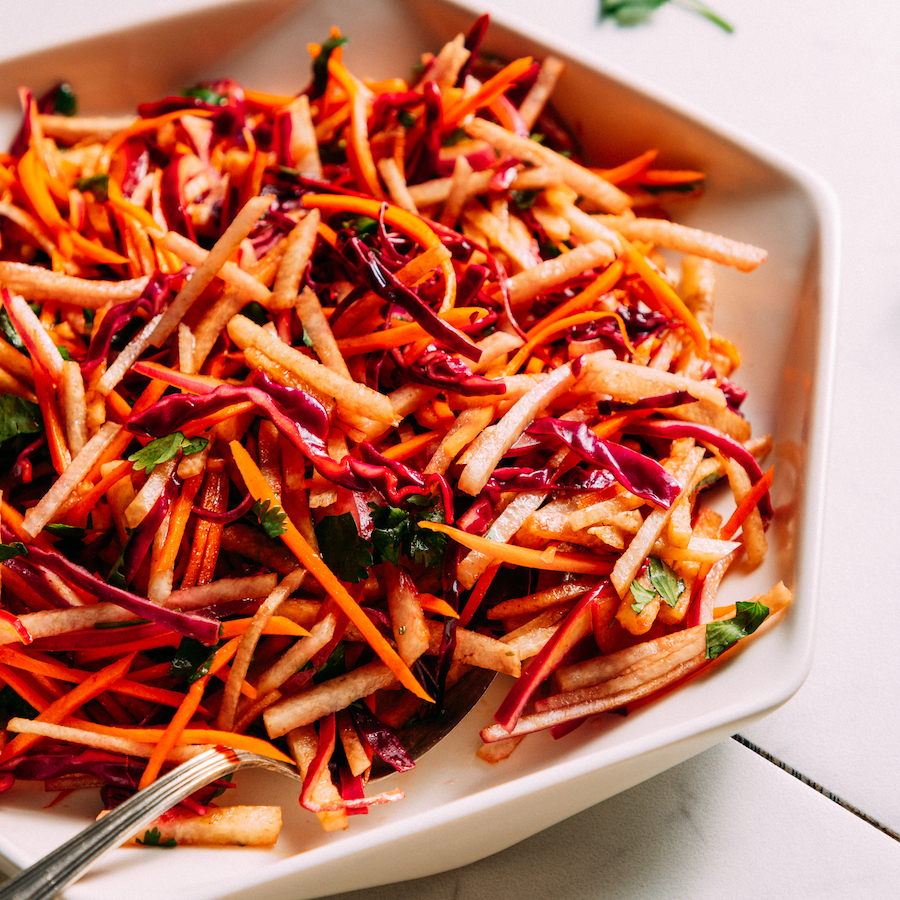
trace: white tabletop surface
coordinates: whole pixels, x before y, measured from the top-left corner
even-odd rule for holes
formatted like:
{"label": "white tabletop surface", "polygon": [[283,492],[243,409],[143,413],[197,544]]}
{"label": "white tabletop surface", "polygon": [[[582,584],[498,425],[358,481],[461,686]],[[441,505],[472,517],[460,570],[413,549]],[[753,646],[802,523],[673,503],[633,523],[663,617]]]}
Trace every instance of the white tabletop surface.
{"label": "white tabletop surface", "polygon": [[[895,569],[900,556],[900,492],[896,478],[900,428],[900,283],[891,270],[900,255],[900,50],[900,3],[874,0],[860,5],[809,0],[712,0],[713,8],[736,26],[732,36],[674,5],[657,11],[649,24],[628,30],[597,22],[597,0],[491,0],[483,8],[521,21],[699,108],[809,166],[830,182],[839,199],[842,219],[842,281],[817,650],[810,677],[795,697],[766,720],[687,762],[481,863],[418,881],[344,895],[342,900],[424,900],[454,898],[505,900],[558,896],[572,900],[642,898],[896,898],[900,876],[900,718],[897,714],[900,632]],[[31,0],[5,6],[0,51],[5,57],[177,10],[206,5],[198,0],[82,0]]]}

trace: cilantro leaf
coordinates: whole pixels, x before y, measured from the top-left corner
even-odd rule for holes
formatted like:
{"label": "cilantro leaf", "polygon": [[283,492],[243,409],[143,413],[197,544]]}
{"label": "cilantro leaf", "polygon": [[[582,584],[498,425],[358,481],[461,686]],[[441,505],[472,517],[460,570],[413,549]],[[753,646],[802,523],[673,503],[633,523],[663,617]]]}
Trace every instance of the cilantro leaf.
{"label": "cilantro leaf", "polygon": [[0,562],[2,562],[27,554],[27,549],[23,542],[13,542],[9,544],[4,544],[0,543]]}
{"label": "cilantro leaf", "polygon": [[631,583],[629,590],[636,602],[632,603],[631,606],[635,613],[640,614],[646,605],[654,600],[657,596],[656,591],[646,588],[636,580]]}
{"label": "cilantro leaf", "polygon": [[206,446],[208,441],[202,438],[186,439],[182,432],[178,431],[171,434],[151,441],[144,447],[129,456],[128,460],[134,463],[135,470],[145,469],[149,475],[156,466],[174,459],[180,450],[187,455],[198,452]]}
{"label": "cilantro leaf", "polygon": [[213,657],[220,643],[211,648],[194,639],[185,637],[179,643],[177,650],[170,663],[168,674],[173,677],[191,684],[207,674]]}
{"label": "cilantro leaf", "polygon": [[143,839],[137,838],[136,843],[146,846],[153,846],[165,848],[171,848],[177,846],[177,842],[174,838],[170,838],[162,842],[162,837],[158,828],[154,828],[146,831],[144,835]]}
{"label": "cilantro leaf", "polygon": [[77,97],[71,85],[65,82],[62,82],[57,85],[53,95],[52,111],[57,114],[70,117],[77,113]]}
{"label": "cilantro leaf", "polygon": [[100,203],[105,203],[108,199],[109,176],[105,173],[100,173],[89,177],[78,178],[75,183],[77,190],[83,192],[89,192],[93,194],[95,200]]}
{"label": "cilantro leaf", "polygon": [[754,632],[769,614],[769,608],[758,602],[745,601],[736,603],[736,612],[733,618],[721,621],[708,623],[706,627],[706,658],[714,659],[724,651],[741,639]]}
{"label": "cilantro leaf", "polygon": [[38,433],[43,430],[42,419],[38,405],[13,395],[3,394],[0,398],[0,444],[20,435]]}
{"label": "cilantro leaf", "polygon": [[17,350],[21,352],[26,356],[30,355],[23,341],[9,318],[7,311],[4,307],[0,307],[0,328],[7,342]]}
{"label": "cilantro leaf", "polygon": [[684,590],[684,581],[678,578],[672,569],[660,559],[651,556],[648,561],[648,572],[651,583],[658,593],[671,608],[677,604],[679,598]]}
{"label": "cilantro leaf", "polygon": [[443,558],[447,541],[446,534],[419,528],[418,522],[424,520],[444,523],[444,516],[441,508],[427,509],[417,513],[391,506],[381,506],[370,502],[374,527],[372,535],[372,543],[379,558],[398,565],[401,554],[416,564],[429,567],[438,564]]}
{"label": "cilantro leaf", "polygon": [[328,63],[332,52],[337,48],[347,43],[348,38],[343,36],[330,38],[322,43],[320,52],[313,62],[312,66],[313,76],[313,83],[311,93],[311,99],[317,98],[324,92],[328,79]]}
{"label": "cilantro leaf", "polygon": [[200,84],[193,87],[181,91],[181,96],[196,99],[213,106],[225,106],[228,101],[227,95],[216,91],[206,85]]}
{"label": "cilantro leaf", "polygon": [[600,0],[599,15],[599,20],[614,19],[619,26],[628,27],[646,23],[657,9],[670,2],[685,9],[699,14],[728,33],[732,33],[735,29],[711,9],[698,0]]}
{"label": "cilantro leaf", "polygon": [[257,516],[261,525],[266,533],[270,538],[276,538],[286,531],[285,523],[286,519],[286,515],[282,508],[276,505],[270,507],[270,500],[264,500],[262,501],[256,501],[251,508],[252,513]]}
{"label": "cilantro leaf", "polygon": [[322,518],[315,526],[315,532],[323,560],[339,579],[347,582],[358,583],[368,577],[368,568],[375,562],[372,550],[372,542],[360,536],[353,515],[349,512],[338,515],[329,515]]}

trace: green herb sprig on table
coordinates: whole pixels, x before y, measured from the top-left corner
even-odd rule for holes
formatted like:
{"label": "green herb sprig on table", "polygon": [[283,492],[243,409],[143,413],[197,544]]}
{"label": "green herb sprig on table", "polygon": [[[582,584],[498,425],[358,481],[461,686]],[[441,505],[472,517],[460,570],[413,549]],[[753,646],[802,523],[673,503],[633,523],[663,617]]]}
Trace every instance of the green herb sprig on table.
{"label": "green herb sprig on table", "polygon": [[614,19],[618,25],[627,27],[645,23],[657,9],[669,2],[700,15],[712,22],[728,33],[733,33],[734,28],[706,5],[695,0],[600,0],[599,17],[601,22],[607,19]]}

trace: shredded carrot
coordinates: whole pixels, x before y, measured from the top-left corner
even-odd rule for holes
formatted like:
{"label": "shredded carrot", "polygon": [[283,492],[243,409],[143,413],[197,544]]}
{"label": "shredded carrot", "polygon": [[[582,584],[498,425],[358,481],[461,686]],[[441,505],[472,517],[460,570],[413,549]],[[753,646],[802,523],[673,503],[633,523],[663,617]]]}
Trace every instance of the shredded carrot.
{"label": "shredded carrot", "polygon": [[55,469],[59,474],[63,473],[71,462],[72,458],[66,440],[57,400],[57,396],[48,375],[40,364],[34,359],[33,364],[35,387],[35,391],[42,415],[52,462]]}
{"label": "shredded carrot", "polygon": [[[188,727],[183,729],[173,745],[201,745],[210,744],[246,750],[280,761],[293,764],[292,759],[266,740],[234,732],[217,730],[210,728]],[[127,728],[104,725],[79,719],[70,719],[65,724],[98,734],[113,736],[145,743],[157,743],[162,740],[166,730],[158,728]]]}
{"label": "shredded carrot", "polygon": [[156,571],[161,572],[174,568],[176,559],[192,509],[193,503],[203,481],[203,475],[199,474],[187,479],[184,483],[181,493],[170,514],[169,525],[162,551],[156,561]]}
{"label": "shredded carrot", "polygon": [[691,312],[678,295],[636,248],[621,239],[626,245],[623,254],[629,264],[644,280],[665,312],[673,316],[684,324],[694,341],[698,354],[704,359],[708,357],[709,343],[707,336]]}
{"label": "shredded carrot", "polygon": [[528,72],[532,65],[532,57],[523,57],[510,63],[481,86],[474,94],[462,99],[445,111],[443,118],[443,125],[445,133],[452,131],[466,116],[487,106],[509,89],[514,82]]}
{"label": "shredded carrot", "polygon": [[32,680],[4,664],[0,663],[0,681],[7,685],[27,703],[41,714],[50,706],[51,701],[39,690]]}
{"label": "shredded carrot", "polygon": [[[301,637],[309,634],[308,630],[297,624],[284,616],[274,615],[267,621],[262,633],[272,635],[285,635]],[[221,623],[221,635],[224,639],[243,635],[253,620],[251,616],[237,619],[229,619]]]}
{"label": "shredded carrot", "polygon": [[[360,354],[401,347],[418,340],[427,340],[426,347],[435,340],[418,323],[405,323],[358,336],[337,338],[337,345],[345,359]],[[439,314],[441,318],[455,327],[465,326],[486,315],[487,311],[477,307],[456,307]]]}
{"label": "shredded carrot", "polygon": [[772,485],[774,478],[774,467],[770,467],[757,481],[736,508],[728,520],[720,529],[719,540],[730,540],[749,514],[757,505]]}
{"label": "shredded carrot", "polygon": [[527,333],[529,337],[553,323],[592,306],[597,299],[612,289],[618,282],[624,273],[625,267],[623,260],[617,259],[608,266],[595,280],[576,296],[558,307],[533,326]]}
{"label": "shredded carrot", "polygon": [[201,702],[207,683],[220,667],[229,661],[237,649],[240,638],[233,638],[216,651],[205,675],[193,682],[153,750],[139,782],[139,788],[143,789],[155,781],[169,753],[195,714]]}
{"label": "shredded carrot", "polygon": [[90,512],[111,487],[132,472],[134,465],[131,461],[120,461],[116,467],[83,494],[78,501],[66,510],[66,519],[70,520],[72,523],[86,521],[87,517]]}
{"label": "shredded carrot", "polygon": [[366,102],[359,89],[358,83],[334,54],[328,59],[328,73],[336,79],[347,94],[350,111],[350,117],[348,149],[351,165],[355,164],[358,179],[372,196],[379,199],[385,198],[374,162],[368,135]]}
{"label": "shredded carrot", "polygon": [[414,456],[427,446],[431,441],[439,439],[444,432],[437,430],[431,430],[415,436],[395,445],[381,450],[381,454],[388,459],[400,461],[406,460]]}
{"label": "shredded carrot", "polygon": [[227,406],[217,411],[196,419],[184,426],[181,430],[186,437],[193,437],[207,431],[215,425],[252,411],[256,408],[252,401],[241,401]]}
{"label": "shredded carrot", "polygon": [[591,322],[604,318],[613,318],[617,321],[623,340],[630,353],[634,353],[634,349],[628,336],[624,322],[619,314],[611,311],[601,311],[599,312],[586,312],[559,319],[530,336],[526,344],[519,348],[504,370],[506,375],[515,374],[532,352],[537,347],[553,335],[570,327]]}
{"label": "shredded carrot", "polygon": [[[54,701],[36,716],[36,721],[59,724],[69,715],[89,701],[108,689],[110,685],[122,679],[130,667],[135,654],[130,653],[97,672],[58,699]],[[0,763],[21,754],[40,740],[40,735],[20,734],[9,743],[0,754]]]}
{"label": "shredded carrot", "polygon": [[632,159],[613,168],[601,170],[597,173],[607,181],[614,184],[618,184],[632,179],[644,172],[660,153],[657,149],[650,149],[640,154]]}
{"label": "shredded carrot", "polygon": [[458,543],[470,549],[487,555],[498,561],[535,569],[603,575],[611,573],[613,566],[612,562],[598,555],[574,553],[565,551],[539,550],[490,540],[441,523],[423,520],[418,523],[420,527],[446,534]]}
{"label": "shredded carrot", "polygon": [[449,603],[433,594],[426,592],[418,592],[418,600],[423,610],[452,618],[458,618],[459,614]]}
{"label": "shredded carrot", "polygon": [[[375,652],[397,677],[401,684],[417,696],[425,700],[432,700],[404,663],[342,584],[303,537],[290,520],[286,517],[281,538],[360,632]],[[270,508],[280,506],[270,486],[248,453],[236,440],[230,444],[233,456],[248,490],[257,501],[269,500]]]}

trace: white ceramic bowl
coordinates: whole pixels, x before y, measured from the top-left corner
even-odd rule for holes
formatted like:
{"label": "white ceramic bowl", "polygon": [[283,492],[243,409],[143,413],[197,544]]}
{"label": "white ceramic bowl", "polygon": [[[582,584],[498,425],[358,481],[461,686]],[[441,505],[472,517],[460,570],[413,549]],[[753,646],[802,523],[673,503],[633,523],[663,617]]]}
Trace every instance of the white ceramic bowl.
{"label": "white ceramic bowl", "polygon": [[[777,517],[770,532],[772,551],[759,571],[730,577],[722,595],[730,601],[748,598],[782,578],[795,592],[795,601],[782,623],[755,638],[713,670],[628,717],[600,716],[559,743],[541,734],[525,742],[509,760],[491,767],[476,758],[479,729],[487,723],[508,685],[497,683],[464,723],[404,779],[405,801],[352,818],[349,832],[322,834],[314,817],[297,809],[296,788],[267,774],[242,775],[234,802],[282,803],[286,823],[275,850],[177,848],[173,851],[116,850],[64,894],[68,898],[133,900],[238,898],[299,900],[432,874],[490,855],[698,753],[777,708],[801,686],[811,663],[818,586],[827,430],[836,319],[837,215],[831,193],[816,177],[781,156],[675,102],[660,99],[584,58],[494,22],[484,47],[506,58],[555,52],[569,65],[553,101],[583,142],[589,163],[614,164],[650,147],[659,147],[666,165],[707,171],[708,188],[701,202],[688,204],[679,220],[768,248],[769,261],[750,276],[718,267],[717,329],[737,343],[746,361],[735,378],[750,390],[746,410],[757,432],[775,434]],[[333,23],[351,38],[344,55],[353,73],[377,77],[407,73],[420,54],[470,26],[478,6],[427,0],[264,1],[231,3],[0,62],[0,137],[5,142],[19,121],[16,87],[23,83],[40,92],[62,77],[74,84],[83,112],[121,112],[209,76],[230,76],[253,88],[290,93],[306,86],[309,69],[306,43],[323,39]],[[0,865],[8,872],[27,865],[83,827],[98,811],[93,792],[77,792],[51,808],[38,784],[3,794],[0,809]]]}

